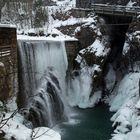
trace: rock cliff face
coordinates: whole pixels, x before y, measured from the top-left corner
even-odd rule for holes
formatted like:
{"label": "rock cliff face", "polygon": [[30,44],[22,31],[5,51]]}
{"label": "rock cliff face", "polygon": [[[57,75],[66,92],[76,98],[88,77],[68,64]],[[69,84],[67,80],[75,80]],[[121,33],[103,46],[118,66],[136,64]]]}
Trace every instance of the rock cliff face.
{"label": "rock cliff face", "polygon": [[135,71],[133,65],[136,65],[134,64],[140,61],[140,56],[139,58],[140,52],[139,54],[140,50],[140,42],[139,38],[140,34],[140,25],[138,21],[133,21],[132,25],[131,23],[128,30],[126,34],[126,39],[123,51],[123,55],[128,65],[129,67],[130,65],[131,70],[134,71]]}
{"label": "rock cliff face", "polygon": [[113,124],[115,130],[115,134],[112,139],[113,140],[119,140],[117,139],[126,140],[124,139],[131,140],[136,140],[140,135],[140,133],[138,132],[140,128],[139,123],[139,114],[140,102],[139,98],[140,92],[140,64],[140,38],[140,34],[139,15],[138,18],[134,20],[132,20],[126,33],[125,40],[121,56],[122,56],[121,62],[125,65],[125,71],[122,76],[122,70],[114,71],[117,75],[117,82],[113,92],[112,91],[112,95],[115,97],[111,97],[111,99],[110,103],[111,107],[110,110],[112,111],[116,111],[116,112],[111,119],[114,123]]}
{"label": "rock cliff face", "polygon": [[[78,40],[80,44],[79,51],[75,59],[74,63],[75,67],[72,68],[70,72],[72,78],[70,82],[70,87],[74,94],[71,98],[78,101],[70,103],[74,106],[78,106],[82,108],[92,107],[100,101],[104,101],[110,105],[110,111],[117,111],[111,119],[114,123],[113,124],[115,131],[112,140],[137,140],[140,135],[139,131],[140,127],[139,117],[140,103],[139,97],[140,95],[140,58],[140,23],[139,25],[140,15],[137,19],[121,17],[107,17],[101,18],[92,14],[88,16],[95,20],[95,21],[78,24],[73,28],[72,33],[75,28],[75,36]],[[140,3],[140,1],[136,0],[131,1],[127,0],[114,1],[114,0],[99,1],[95,0],[95,3],[115,4],[132,6],[138,6]],[[79,0],[77,0],[77,7],[89,7],[92,1],[88,0],[87,3]],[[130,23],[127,25],[110,25],[117,23]],[[74,86],[79,87],[75,90]],[[72,92],[69,93],[72,94]]]}
{"label": "rock cliff face", "polygon": [[[79,27],[76,29],[75,34],[76,37],[79,41],[81,45],[82,50],[80,50],[76,60],[79,65],[77,65],[81,68],[86,67],[91,67],[94,69],[93,67],[97,67],[99,68],[94,71],[94,74],[92,74],[92,83],[94,92],[90,93],[93,94],[94,94],[95,91],[102,91],[103,89],[103,77],[105,65],[109,54],[110,54],[111,48],[111,44],[109,37],[109,28],[106,26],[99,26],[97,25],[105,22],[102,18],[96,17],[94,17],[94,19],[97,22],[84,25],[82,25],[79,29]],[[78,70],[78,67],[77,68]]]}
{"label": "rock cliff face", "polygon": [[[61,20],[65,23],[60,26],[56,28],[66,35],[75,36],[79,42],[79,46],[77,47],[79,52],[75,58],[74,62],[74,56],[71,52],[73,58],[69,67],[69,74],[72,75],[72,81],[80,79],[84,75],[90,75],[90,82],[92,89],[89,89],[90,93],[89,98],[91,98],[96,92],[100,92],[102,97],[103,98],[111,94],[113,91],[116,85],[125,75],[129,70],[131,66],[133,72],[133,63],[139,60],[139,24],[135,22],[132,18],[115,16],[116,17],[110,16],[103,16],[102,18],[98,16],[93,13],[88,15],[84,14],[78,15],[71,10],[70,11],[53,14],[53,18]],[[134,6],[138,6],[140,3],[138,0],[121,0],[117,1],[113,0],[85,0],[87,1],[80,0],[76,0],[77,7],[90,7],[91,3],[104,4],[123,5]],[[117,23],[123,25],[113,25]]]}
{"label": "rock cliff face", "polygon": [[[92,31],[91,24],[87,26],[82,25],[82,26],[76,30],[75,34],[81,44],[82,48],[77,56],[76,60],[78,64],[76,72],[75,77],[81,77],[84,68],[84,73],[88,74],[91,79],[90,83],[92,87],[89,98],[92,100],[93,95],[102,95],[95,100],[97,104],[101,98],[104,101],[109,103],[111,106],[110,110],[116,112],[111,119],[114,123],[113,124],[115,130],[115,134],[111,140],[126,140],[124,139],[132,140],[136,140],[140,135],[138,132],[140,128],[139,121],[139,116],[140,102],[139,98],[140,94],[140,50],[140,26],[139,22],[140,16],[138,16],[137,19],[130,19],[124,18],[120,21],[120,17],[116,17],[115,22],[130,23],[129,25],[122,26],[116,25],[118,26],[109,26],[105,23],[109,23],[110,18],[105,18],[105,20],[101,19],[102,18],[97,18],[96,29]],[[104,26],[98,26],[101,20]],[[77,76],[77,70],[81,72]],[[111,20],[110,23],[114,23],[114,20]],[[93,40],[90,42],[88,42],[88,39]],[[92,102],[89,107],[93,106]],[[80,107],[84,107],[80,103]],[[91,70],[90,72],[89,67]]]}

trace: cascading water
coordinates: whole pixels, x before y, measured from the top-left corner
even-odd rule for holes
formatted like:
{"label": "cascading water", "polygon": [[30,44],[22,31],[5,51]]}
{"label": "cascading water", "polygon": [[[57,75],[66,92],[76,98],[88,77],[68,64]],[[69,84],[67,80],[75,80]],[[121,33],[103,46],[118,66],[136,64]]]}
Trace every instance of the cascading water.
{"label": "cascading water", "polygon": [[52,41],[30,41],[20,40],[22,41],[18,41],[19,47],[19,54],[19,88],[18,101],[18,105],[20,109],[25,109],[29,112],[25,114],[28,120],[32,122],[34,127],[39,126],[52,126],[57,123],[61,120],[65,119],[66,115],[65,114],[64,96],[65,90],[65,78],[67,67],[67,58],[65,49],[64,44],[64,42]]}
{"label": "cascading water", "polygon": [[92,107],[97,103],[98,103],[101,97],[101,91],[98,91],[94,92],[93,87],[92,81],[92,77],[94,74],[95,70],[99,69],[98,68],[95,64],[93,67],[86,67],[86,66],[77,71],[73,71],[73,78],[70,78],[68,82],[68,96],[69,100],[68,100],[70,105],[73,106],[77,106],[81,108],[87,108]]}

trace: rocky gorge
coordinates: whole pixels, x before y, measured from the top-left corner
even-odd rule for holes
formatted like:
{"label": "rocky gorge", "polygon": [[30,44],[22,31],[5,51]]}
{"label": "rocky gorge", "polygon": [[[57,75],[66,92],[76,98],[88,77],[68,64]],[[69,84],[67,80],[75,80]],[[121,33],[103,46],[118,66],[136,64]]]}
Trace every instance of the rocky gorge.
{"label": "rocky gorge", "polygon": [[[49,25],[46,32],[46,24],[44,27],[37,30],[32,30],[21,29],[17,31],[18,36],[19,48],[18,52],[20,55],[18,59],[20,63],[19,68],[19,80],[20,84],[17,99],[19,109],[29,107],[29,111],[28,109],[22,112],[21,113],[26,121],[32,121],[33,127],[42,126],[48,126],[52,127],[55,123],[59,123],[60,121],[69,119],[66,114],[70,114],[65,110],[69,110],[63,101],[65,99],[72,108],[76,107],[84,109],[97,107],[101,105],[105,106],[108,105],[110,109],[114,114],[111,118],[113,125],[114,132],[111,139],[114,140],[136,140],[140,135],[139,131],[140,127],[139,113],[140,105],[140,58],[140,16],[134,17],[99,15],[93,12],[88,14],[84,17],[81,17],[76,14],[73,9],[76,1],[52,1],[52,4],[48,7],[49,13]],[[90,7],[91,3],[117,5],[128,5],[128,7],[136,6],[139,7],[140,3],[136,0],[119,0],[121,1],[105,0],[96,1],[89,0],[85,1],[77,0],[75,6],[84,8],[86,7]],[[1,63],[0,68],[2,67],[0,76],[3,76],[5,68]],[[74,41],[74,45],[70,48],[67,46],[71,46],[71,41]],[[44,42],[44,38],[40,40],[42,36],[46,38]],[[29,99],[30,95],[34,98]],[[0,84],[2,84],[1,79],[0,80]],[[67,60],[65,52],[67,54]],[[91,114],[88,111],[87,114]]]}

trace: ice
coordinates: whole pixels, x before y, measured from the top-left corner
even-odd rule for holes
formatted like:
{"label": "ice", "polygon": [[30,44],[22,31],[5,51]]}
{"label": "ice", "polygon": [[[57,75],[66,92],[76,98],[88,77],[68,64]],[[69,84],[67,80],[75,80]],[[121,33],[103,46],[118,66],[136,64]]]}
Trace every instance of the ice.
{"label": "ice", "polygon": [[81,69],[80,74],[79,76],[72,78],[68,86],[69,86],[68,89],[68,100],[70,105],[73,106],[79,106],[81,108],[85,108],[92,107],[97,103],[98,103],[101,97],[101,91],[94,92],[92,95],[92,75],[94,75],[94,71],[96,70],[100,70],[98,66],[96,65],[92,66],[94,67],[85,67]]}
{"label": "ice", "polygon": [[109,70],[105,78],[106,84],[106,88],[110,91],[113,89],[116,81],[116,74],[111,64],[109,66]]}
{"label": "ice", "polygon": [[130,73],[126,74],[124,78],[121,81],[115,92],[117,93],[113,100],[111,102],[111,106],[110,110],[112,111],[116,111],[116,112],[111,119],[114,123],[113,122],[113,126],[115,126],[115,133],[112,138],[111,140],[137,140],[140,135],[140,125],[139,108],[140,104],[139,97],[139,85],[140,73],[138,72],[136,73]]}
{"label": "ice", "polygon": [[116,97],[114,99],[111,104],[111,108],[110,109],[111,111],[115,111],[119,109],[126,101],[129,101],[127,100],[136,96],[137,98],[138,96],[138,88],[139,90],[138,84],[140,76],[140,74],[139,73],[135,73],[131,74],[132,73],[128,74],[127,74],[120,83],[120,84],[117,91],[116,92],[118,93]]}
{"label": "ice", "polygon": [[133,2],[132,0],[130,0],[126,6],[131,7],[137,2]]}
{"label": "ice", "polygon": [[130,48],[129,44],[126,42],[124,44],[123,51],[123,55],[127,54]]}

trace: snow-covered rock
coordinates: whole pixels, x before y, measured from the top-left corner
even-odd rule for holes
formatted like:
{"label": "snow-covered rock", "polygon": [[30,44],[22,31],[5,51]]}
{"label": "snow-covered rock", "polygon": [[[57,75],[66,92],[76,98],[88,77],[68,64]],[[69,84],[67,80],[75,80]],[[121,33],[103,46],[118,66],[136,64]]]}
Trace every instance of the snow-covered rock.
{"label": "snow-covered rock", "polygon": [[[61,137],[59,133],[54,131],[54,130],[51,129],[46,127],[39,127],[34,129],[30,129],[26,127],[26,126],[22,124],[24,119],[23,118],[21,115],[17,114],[15,116],[10,119],[9,120],[1,129],[1,133],[3,131],[5,134],[5,138],[10,139],[11,137],[16,139],[17,140],[30,140],[34,139],[39,140],[61,140]],[[9,118],[11,115],[11,113],[7,113],[9,114],[6,114],[5,118],[2,119],[4,119]],[[0,124],[1,127],[5,121],[4,122]]]}
{"label": "snow-covered rock", "polygon": [[116,94],[117,93],[113,100],[110,102],[111,106],[110,110],[112,111],[116,111],[116,112],[111,119],[114,123],[113,122],[113,126],[115,129],[114,133],[112,140],[121,140],[119,139],[126,140],[136,140],[140,134],[140,132],[138,128],[140,127],[139,107],[139,86],[140,74],[139,72],[137,73],[132,73],[126,74],[119,84],[119,85],[115,90]]}

